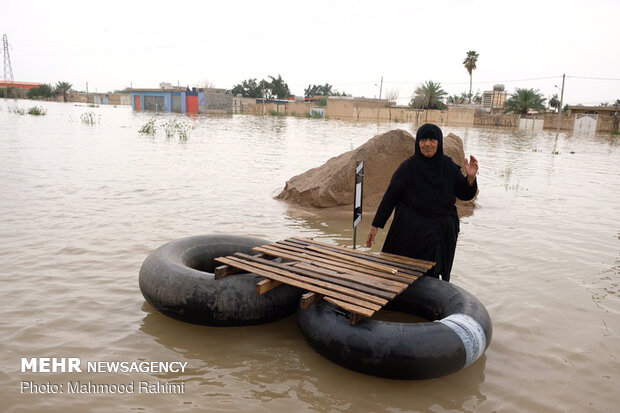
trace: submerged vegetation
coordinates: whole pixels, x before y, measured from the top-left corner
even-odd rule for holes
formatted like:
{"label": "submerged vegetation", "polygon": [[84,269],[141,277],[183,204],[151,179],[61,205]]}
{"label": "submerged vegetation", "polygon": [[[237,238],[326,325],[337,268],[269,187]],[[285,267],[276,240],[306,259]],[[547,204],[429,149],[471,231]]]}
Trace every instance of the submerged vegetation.
{"label": "submerged vegetation", "polygon": [[163,124],[166,138],[172,138],[178,135],[179,139],[184,140],[188,140],[190,127],[187,123],[173,119]]}
{"label": "submerged vegetation", "polygon": [[97,116],[94,112],[86,112],[81,114],[80,118],[82,123],[89,125],[93,125],[99,121],[98,117]]}
{"label": "submerged vegetation", "polygon": [[46,115],[47,111],[43,107],[39,106],[35,106],[31,107],[27,110],[24,108],[17,106],[13,106],[15,107],[9,107],[8,110],[11,114],[12,113],[20,115],[24,115],[28,114],[36,116],[41,116]]}
{"label": "submerged vegetation", "polygon": [[163,128],[166,138],[172,138],[176,136],[181,140],[187,140],[189,137],[189,133],[192,128],[190,125],[185,122],[174,119],[169,120],[158,125],[156,118],[152,118],[144,124],[138,131],[141,134],[152,136],[155,136],[159,127]]}
{"label": "submerged vegetation", "polygon": [[31,115],[40,116],[46,115],[46,111],[47,112],[43,107],[39,106],[34,106],[29,108],[27,113]]}
{"label": "submerged vegetation", "polygon": [[21,107],[16,106],[14,107],[9,107],[8,111],[11,113],[14,113],[20,115],[24,115],[26,114],[26,110],[25,109]]}
{"label": "submerged vegetation", "polygon": [[156,119],[152,118],[143,125],[139,130],[139,134],[151,135],[151,136],[155,135],[156,131]]}

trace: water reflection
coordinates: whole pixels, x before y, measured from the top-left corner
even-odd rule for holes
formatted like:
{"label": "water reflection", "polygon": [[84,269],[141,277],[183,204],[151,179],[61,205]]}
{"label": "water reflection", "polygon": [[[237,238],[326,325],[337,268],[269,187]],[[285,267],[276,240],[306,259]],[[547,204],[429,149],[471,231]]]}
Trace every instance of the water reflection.
{"label": "water reflection", "polygon": [[[152,337],[159,344],[178,354],[181,359],[189,361],[186,377],[179,378],[199,387],[199,393],[213,402],[212,398],[242,398],[261,403],[271,402],[276,399],[296,398],[296,404],[311,406],[314,411],[380,411],[391,409],[410,411],[414,405],[416,411],[429,411],[439,408],[450,410],[473,409],[487,399],[480,388],[485,378],[486,355],[482,357],[471,366],[464,370],[440,379],[416,382],[385,379],[365,375],[345,369],[314,352],[304,340],[296,324],[294,316],[277,322],[260,326],[223,328],[198,326],[171,319],[156,312],[147,303],[141,308],[145,314],[139,330]],[[241,392],[236,383],[243,383]],[[447,391],[451,397],[444,397]]]}

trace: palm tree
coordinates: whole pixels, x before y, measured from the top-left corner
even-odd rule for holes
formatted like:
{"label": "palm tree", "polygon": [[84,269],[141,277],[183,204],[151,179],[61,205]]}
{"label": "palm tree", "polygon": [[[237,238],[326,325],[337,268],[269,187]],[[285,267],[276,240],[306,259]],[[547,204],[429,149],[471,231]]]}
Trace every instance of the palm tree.
{"label": "palm tree", "polygon": [[507,101],[504,108],[506,113],[507,112],[511,111],[522,114],[527,114],[529,110],[533,109],[539,112],[545,111],[545,107],[544,103],[546,100],[538,90],[522,88],[524,89],[517,88]]}
{"label": "palm tree", "polygon": [[469,74],[470,78],[469,101],[470,104],[471,102],[472,90],[472,72],[477,68],[476,66],[477,60],[479,56],[477,52],[475,51],[468,51],[466,57],[463,62],[464,65]]}
{"label": "palm tree", "polygon": [[67,95],[70,90],[71,90],[72,84],[71,84],[67,82],[62,82],[58,81],[55,87],[57,93],[62,93],[64,102],[67,102]]}
{"label": "palm tree", "polygon": [[444,101],[447,94],[441,87],[441,83],[430,80],[416,88],[414,97],[411,101],[409,105],[415,108],[426,109],[438,109],[442,110],[446,108]]}
{"label": "palm tree", "polygon": [[557,111],[555,112],[559,112],[560,106],[560,101],[557,94],[558,93],[554,94],[553,94],[551,98],[548,101],[549,106],[554,109]]}

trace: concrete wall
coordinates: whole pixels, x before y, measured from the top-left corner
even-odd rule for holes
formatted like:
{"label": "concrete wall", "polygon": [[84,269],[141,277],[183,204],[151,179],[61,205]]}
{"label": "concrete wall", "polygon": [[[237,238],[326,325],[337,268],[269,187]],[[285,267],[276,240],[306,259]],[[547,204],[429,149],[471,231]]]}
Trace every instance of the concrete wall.
{"label": "concrete wall", "polygon": [[131,94],[111,93],[89,93],[88,98],[88,103],[97,104],[122,105],[131,105]]}
{"label": "concrete wall", "polygon": [[233,109],[233,95],[229,93],[211,93],[207,90],[205,93],[205,100],[206,110],[210,110],[231,112]]}
{"label": "concrete wall", "polygon": [[[87,103],[87,97],[85,93],[70,93],[68,94],[67,95],[67,102],[86,103]],[[54,101],[59,102],[64,102],[63,96],[64,95],[60,94],[55,96],[50,100]]]}
{"label": "concrete wall", "polygon": [[474,120],[474,126],[488,126],[511,127],[518,127],[519,123],[520,116],[512,114],[511,115],[476,113]]}
{"label": "concrete wall", "polygon": [[[270,115],[275,113],[283,115],[300,116],[304,116],[309,115],[311,109],[314,105],[310,102],[291,102],[289,103],[265,103],[264,110],[266,115]],[[261,115],[263,112],[263,103],[253,103],[251,104],[247,104],[244,113],[256,115]]]}
{"label": "concrete wall", "polygon": [[327,107],[327,114],[330,118],[335,119],[388,122],[392,121],[419,123],[429,122],[442,124],[446,123],[468,125],[474,125],[474,120],[475,110],[468,108],[452,108],[443,111],[437,110],[419,110],[406,107],[392,107],[380,106],[383,104],[354,100],[329,100]]}
{"label": "concrete wall", "polygon": [[[341,100],[329,100],[327,106],[324,107],[326,116],[331,119],[336,119],[360,121],[387,122],[406,122],[418,124],[428,122],[443,124],[474,125],[475,110],[468,108],[453,108],[445,111],[435,110],[417,110],[406,107],[384,107],[385,103],[377,103],[343,99]],[[268,103],[264,104],[264,114],[269,115],[275,113],[284,115],[303,116],[310,113],[312,107],[319,107],[313,102],[291,102],[286,104]],[[260,102],[246,105],[244,113],[259,115],[263,114],[263,106]]]}
{"label": "concrete wall", "polygon": [[232,104],[234,113],[246,113],[248,109],[248,105],[255,104],[257,99],[253,98],[243,97],[237,97],[233,96],[233,102]]}
{"label": "concrete wall", "polygon": [[[477,113],[475,119],[474,126],[481,126],[519,127],[521,115],[515,114],[489,115],[489,114]],[[613,116],[605,116],[599,114],[597,122],[597,132],[611,132],[618,123]],[[543,128],[553,130],[557,129],[559,115],[556,113],[545,113],[547,114],[533,115],[527,117],[532,118],[540,119],[544,121]],[[562,114],[561,130],[568,131],[573,131],[575,122],[575,115]]]}
{"label": "concrete wall", "polygon": [[[544,129],[557,129],[558,123],[558,119],[559,117],[557,113],[549,113],[543,115],[544,119]],[[562,115],[561,130],[572,130],[574,126],[574,116],[568,116],[565,114]]]}

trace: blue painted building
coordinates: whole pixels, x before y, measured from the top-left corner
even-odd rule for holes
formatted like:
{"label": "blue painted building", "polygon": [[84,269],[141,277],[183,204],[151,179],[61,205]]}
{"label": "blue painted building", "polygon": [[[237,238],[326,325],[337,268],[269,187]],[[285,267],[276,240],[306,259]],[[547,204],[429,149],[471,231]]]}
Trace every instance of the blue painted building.
{"label": "blue painted building", "polygon": [[205,110],[205,101],[204,92],[195,90],[191,91],[184,89],[174,88],[176,89],[131,89],[131,101],[133,110],[139,111],[144,110],[167,112],[192,113],[198,113]]}
{"label": "blue painted building", "polygon": [[167,112],[190,113],[201,113],[208,110],[213,111],[232,111],[232,95],[226,89],[197,89],[193,87],[191,91],[187,88],[174,87],[164,83],[164,87],[157,89],[131,89],[131,102],[133,110],[138,111],[145,110]]}

